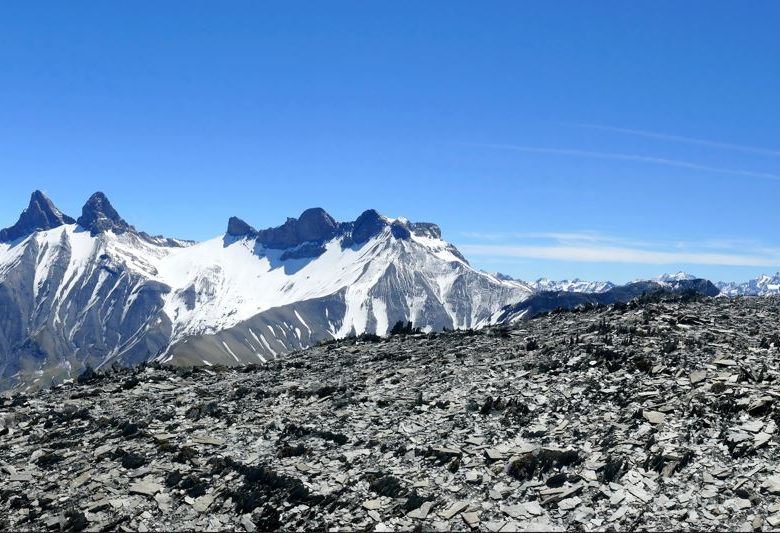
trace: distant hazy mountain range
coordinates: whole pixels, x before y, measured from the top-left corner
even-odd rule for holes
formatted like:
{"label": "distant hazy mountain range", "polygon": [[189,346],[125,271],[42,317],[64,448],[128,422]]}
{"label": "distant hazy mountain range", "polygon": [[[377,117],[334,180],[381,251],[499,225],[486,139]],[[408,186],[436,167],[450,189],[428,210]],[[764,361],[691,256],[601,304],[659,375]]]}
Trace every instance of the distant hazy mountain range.
{"label": "distant hazy mountain range", "polygon": [[[712,283],[719,289],[721,296],[767,296],[780,295],[780,271],[772,275],[762,275],[754,279],[744,282],[726,282],[720,281]],[[572,280],[553,281],[545,278],[541,278],[534,281],[524,283],[536,291],[553,291],[587,293],[598,293],[605,292],[620,285],[607,281],[585,281],[576,278]],[[663,274],[652,280],[661,283],[666,283],[701,279],[697,276],[683,272]],[[497,278],[507,280],[514,280],[510,277],[497,272]],[[638,279],[634,282],[649,280]]]}

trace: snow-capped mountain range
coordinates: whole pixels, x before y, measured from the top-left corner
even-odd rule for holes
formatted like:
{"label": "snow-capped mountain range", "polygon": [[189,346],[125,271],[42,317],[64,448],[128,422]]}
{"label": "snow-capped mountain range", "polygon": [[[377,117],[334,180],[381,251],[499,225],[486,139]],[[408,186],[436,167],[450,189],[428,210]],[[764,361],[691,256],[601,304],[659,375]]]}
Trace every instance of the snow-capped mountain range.
{"label": "snow-capped mountain range", "polygon": [[674,273],[666,273],[661,275],[656,278],[656,281],[663,282],[673,282],[690,280],[697,279],[697,276],[681,271]]}
{"label": "snow-capped mountain range", "polygon": [[282,354],[327,339],[366,332],[384,334],[400,319],[427,330],[481,327],[502,307],[526,299],[535,289],[521,282],[502,279],[473,269],[454,246],[442,240],[438,225],[387,218],[370,209],[351,222],[338,222],[320,208],[311,209],[275,228],[257,230],[238,218],[230,218],[225,234],[199,243],[151,236],[135,229],[120,216],[103,193],[95,193],[84,206],[78,220],[63,214],[42,192],[36,191],[16,224],[0,234],[0,378],[7,383],[32,375],[41,382],[81,371],[85,366],[104,367],[113,363],[131,364],[154,359],[175,364],[234,364],[261,363]]}
{"label": "snow-capped mountain range", "polygon": [[[720,290],[720,296],[769,296],[780,295],[780,271],[772,275],[764,274],[754,279],[744,282],[726,282],[720,281],[712,283]],[[586,281],[578,279],[557,281],[541,278],[534,281],[522,282],[536,292],[543,291],[585,293],[591,293],[595,294],[604,293],[620,285],[607,281]],[[666,273],[649,280],[645,278],[637,278],[632,283],[651,281],[662,284],[672,284],[676,282],[689,281],[700,279],[699,277],[682,271],[672,273]],[[493,274],[500,279],[518,281],[511,277],[500,273]]]}
{"label": "snow-capped mountain range", "polygon": [[[365,333],[386,334],[397,321],[408,321],[425,331],[480,327],[577,302],[583,298],[565,295],[590,294],[588,301],[617,301],[634,293],[612,283],[542,279],[526,282],[474,269],[455,247],[442,239],[438,225],[385,217],[370,209],[351,222],[338,222],[322,209],[312,208],[274,228],[258,230],[243,220],[231,217],[223,234],[202,243],[148,235],[125,221],[101,192],[90,196],[77,220],[61,212],[42,192],[36,190],[15,225],[0,231],[0,389],[18,382],[42,384],[80,372],[88,365],[98,369],[114,363],[125,365],[154,360],[175,364],[237,364],[262,363],[290,351],[305,348],[323,340]],[[780,274],[741,284],[719,284],[725,294],[777,294],[780,290]],[[675,288],[695,277],[679,272],[648,283]]]}
{"label": "snow-capped mountain range", "polygon": [[[780,295],[780,271],[772,275],[768,275],[764,274],[754,279],[744,282],[725,282],[721,281],[713,283],[719,289],[721,297],[736,296],[769,296]],[[696,279],[696,276],[683,272],[679,272],[674,274],[665,274],[657,278],[658,281],[664,282],[688,280]]]}
{"label": "snow-capped mountain range", "polygon": [[617,286],[613,283],[608,281],[586,281],[576,278],[569,280],[552,280],[545,278],[540,278],[534,281],[523,282],[504,274],[498,273],[493,274],[500,279],[505,280],[523,283],[531,288],[536,292],[543,291],[569,292],[588,293],[601,293]]}
{"label": "snow-capped mountain range", "polygon": [[742,283],[726,282],[720,282],[716,283],[723,296],[763,296],[780,295],[780,271],[772,275],[762,275],[757,278]]}

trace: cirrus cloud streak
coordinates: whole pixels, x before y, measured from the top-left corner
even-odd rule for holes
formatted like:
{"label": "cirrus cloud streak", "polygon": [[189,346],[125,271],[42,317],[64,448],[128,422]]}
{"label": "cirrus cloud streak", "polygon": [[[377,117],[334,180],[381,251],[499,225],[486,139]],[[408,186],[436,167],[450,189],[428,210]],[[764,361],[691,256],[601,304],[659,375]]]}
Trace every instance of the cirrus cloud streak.
{"label": "cirrus cloud streak", "polygon": [[576,246],[562,245],[536,246],[514,245],[472,244],[459,245],[460,250],[467,256],[504,257],[579,262],[623,263],[668,265],[683,264],[777,267],[780,263],[780,255],[771,255],[685,251],[648,250],[628,247],[608,246]]}
{"label": "cirrus cloud streak", "polygon": [[498,144],[467,143],[468,145],[503,150],[545,155],[557,155],[575,157],[634,162],[679,168],[702,172],[736,176],[765,179],[780,181],[780,174],[761,172],[739,169],[715,167],[679,160],[643,155],[562,148],[548,148],[518,145]]}

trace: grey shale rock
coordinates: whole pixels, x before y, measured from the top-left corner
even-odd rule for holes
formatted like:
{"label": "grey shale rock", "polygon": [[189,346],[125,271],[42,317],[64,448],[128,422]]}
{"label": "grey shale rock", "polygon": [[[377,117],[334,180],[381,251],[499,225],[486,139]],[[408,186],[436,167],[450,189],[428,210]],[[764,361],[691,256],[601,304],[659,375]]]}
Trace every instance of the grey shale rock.
{"label": "grey shale rock", "polygon": [[[180,530],[473,530],[772,530],[780,527],[780,449],[778,445],[780,348],[773,340],[780,329],[780,298],[691,298],[686,296],[662,300],[644,298],[631,303],[547,314],[501,330],[469,331],[333,341],[290,354],[262,366],[178,368],[156,365],[114,370],[31,394],[7,393],[0,400],[0,528],[12,530],[79,529],[141,531]],[[314,219],[309,231],[327,231],[327,220]]]}

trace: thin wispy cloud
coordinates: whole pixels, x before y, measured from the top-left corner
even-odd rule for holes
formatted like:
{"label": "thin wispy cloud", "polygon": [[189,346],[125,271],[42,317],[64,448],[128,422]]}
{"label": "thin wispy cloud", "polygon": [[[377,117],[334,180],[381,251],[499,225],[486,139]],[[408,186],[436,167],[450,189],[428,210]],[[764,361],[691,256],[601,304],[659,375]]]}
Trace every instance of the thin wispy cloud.
{"label": "thin wispy cloud", "polygon": [[685,264],[731,266],[780,267],[780,250],[751,239],[715,239],[698,242],[673,241],[669,242],[655,242],[634,240],[593,232],[573,232],[509,233],[491,235],[503,235],[502,239],[483,238],[485,234],[473,233],[471,238],[477,242],[459,244],[459,249],[469,256],[497,259],[548,260],[570,262],[627,263],[653,265],[680,265]]}
{"label": "thin wispy cloud", "polygon": [[603,246],[564,246],[558,245],[540,246],[491,245],[469,244],[459,246],[460,250],[469,256],[505,257],[531,259],[537,259],[574,262],[623,263],[664,265],[687,264],[731,266],[748,266],[777,267],[780,263],[780,256],[771,257],[758,255],[696,252],[648,250],[625,247]]}
{"label": "thin wispy cloud", "polygon": [[595,124],[577,123],[573,124],[579,127],[653,139],[672,142],[738,151],[746,153],[775,157],[780,157],[780,150],[776,150],[758,147],[736,144],[690,137],[625,128]]}
{"label": "thin wispy cloud", "polygon": [[766,179],[780,181],[780,174],[767,173],[736,169],[730,169],[697,164],[679,160],[632,154],[593,151],[576,149],[546,148],[518,145],[469,143],[469,145],[482,147],[531,153],[602,159],[638,162],[686,169],[705,172],[736,176]]}
{"label": "thin wispy cloud", "polygon": [[596,232],[495,232],[485,233],[481,232],[467,231],[460,234],[466,237],[487,240],[495,240],[493,241],[512,239],[549,239],[566,240],[589,241],[601,241],[608,238]]}
{"label": "thin wispy cloud", "polygon": [[608,243],[616,245],[629,246],[651,246],[655,243],[633,239],[628,239],[605,234],[597,231],[544,232],[481,232],[467,231],[460,234],[465,237],[482,241],[492,241],[543,240],[554,241],[559,244],[576,243],[586,243],[590,244],[595,243]]}

